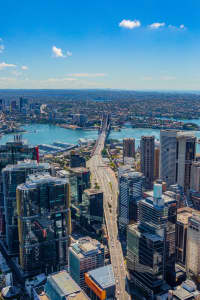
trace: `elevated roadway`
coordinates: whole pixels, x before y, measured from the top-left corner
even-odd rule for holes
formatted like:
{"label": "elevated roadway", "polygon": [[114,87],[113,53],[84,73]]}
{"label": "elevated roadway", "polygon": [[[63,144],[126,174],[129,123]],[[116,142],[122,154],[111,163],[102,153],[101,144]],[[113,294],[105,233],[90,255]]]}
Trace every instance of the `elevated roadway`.
{"label": "elevated roadway", "polygon": [[118,185],[118,183],[115,174],[111,168],[104,163],[102,157],[101,153],[104,148],[105,143],[107,135],[108,119],[106,119],[103,126],[102,130],[97,141],[94,149],[93,154],[88,164],[93,177],[101,188],[104,194],[104,211],[105,219],[108,235],[108,242],[110,253],[111,261],[113,268],[116,284],[116,298],[119,300],[126,300],[131,299],[127,290],[127,282],[126,284],[127,273],[126,268],[124,263],[124,259],[120,243],[118,239],[117,216]]}

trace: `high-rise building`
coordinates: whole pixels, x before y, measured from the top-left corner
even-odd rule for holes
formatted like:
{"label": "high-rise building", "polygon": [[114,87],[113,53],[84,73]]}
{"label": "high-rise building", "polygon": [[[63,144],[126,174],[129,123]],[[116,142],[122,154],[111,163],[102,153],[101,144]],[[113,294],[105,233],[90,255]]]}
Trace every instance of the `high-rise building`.
{"label": "high-rise building", "polygon": [[176,137],[177,135],[177,131],[173,130],[161,130],[160,133],[160,178],[166,182],[168,186],[176,183],[176,165],[177,149],[176,151],[177,143]]}
{"label": "high-rise building", "polygon": [[70,156],[70,168],[85,167],[86,167],[86,162],[85,158],[76,153],[74,152],[76,151],[71,151]]}
{"label": "high-rise building", "polygon": [[19,253],[18,227],[17,218],[16,190],[17,186],[20,184],[25,183],[26,179],[28,175],[36,173],[47,172],[51,173],[51,168],[49,164],[45,163],[40,163],[40,164],[35,161],[28,161],[24,162],[20,162],[15,165],[7,165],[7,167],[2,170],[3,190],[4,201],[5,213],[6,237],[6,244],[8,251],[8,255],[15,255]]}
{"label": "high-rise building", "polygon": [[135,157],[135,139],[133,138],[127,138],[123,139],[123,157]]}
{"label": "high-rise building", "polygon": [[177,175],[177,183],[187,191],[190,189],[191,173],[191,168],[192,164],[195,159],[196,149],[196,137],[192,134],[179,132],[177,135],[177,155],[178,155],[176,164],[177,172],[176,177]]}
{"label": "high-rise building", "polygon": [[[163,191],[162,181],[159,183],[154,184],[154,189],[153,191],[149,191],[144,193],[144,197],[146,198],[147,202],[151,200],[153,204],[153,199],[161,199],[163,202],[164,208],[167,215],[167,220],[165,224],[165,278],[170,284],[174,284],[175,278],[175,274],[174,269],[175,271],[176,249],[175,241],[176,235],[176,231],[177,209],[177,198],[175,193],[171,191]],[[158,183],[161,180],[157,180]],[[158,196],[155,196],[157,192]],[[143,221],[139,222],[142,223]]]}
{"label": "high-rise building", "polygon": [[191,174],[190,185],[190,189],[197,192],[200,192],[200,162],[195,161],[192,163],[191,170]]}
{"label": "high-rise building", "polygon": [[38,175],[30,175],[28,179],[24,184],[18,185],[16,194],[17,198],[18,229],[19,237],[20,263],[23,271],[29,275],[45,272],[46,273],[58,271],[62,267],[67,265],[68,249],[71,231],[70,208],[70,203],[69,186],[66,179],[53,177],[48,174]]}
{"label": "high-rise building", "polygon": [[83,199],[81,207],[81,211],[82,217],[86,218],[88,223],[91,225],[94,224],[103,224],[104,211],[103,208],[103,193],[101,190],[95,189],[88,189],[84,191],[83,195]]}
{"label": "high-rise building", "polygon": [[119,187],[118,208],[118,219],[119,227],[120,231],[126,231],[127,226],[130,224],[138,221],[138,204],[140,200],[141,200],[143,195],[144,177],[142,173],[138,172],[128,172],[121,174],[121,175],[119,179]]}
{"label": "high-rise building", "polygon": [[27,159],[31,160],[35,160],[39,161],[39,154],[38,149],[37,147],[33,147],[29,145],[24,141],[22,140],[20,136],[16,135],[13,142],[8,142],[5,144],[0,146],[0,235],[4,235],[5,233],[5,225],[4,204],[3,192],[2,173],[2,169],[6,167],[9,164],[15,164],[19,161],[22,161]]}
{"label": "high-rise building", "polygon": [[85,281],[87,285],[87,293],[89,296],[91,300],[100,300],[98,299],[108,300],[115,299],[115,291],[116,287],[114,275],[112,267],[112,265],[111,264],[106,266],[95,269],[85,274]]}
{"label": "high-rise building", "polygon": [[199,252],[200,246],[200,215],[198,214],[193,214],[193,216],[189,217],[188,222],[187,237],[187,241],[186,268],[188,273],[189,273],[197,279],[199,278],[200,270],[200,250]]}
{"label": "high-rise building", "polygon": [[160,148],[158,147],[156,147],[154,153],[154,179],[159,179],[159,171],[160,155]]}
{"label": "high-rise building", "polygon": [[191,173],[191,168],[192,164],[195,159],[196,149],[196,138],[193,134],[186,132],[180,132],[173,130],[163,130],[160,134],[161,145],[160,162],[160,178],[167,182],[167,186],[172,185],[178,183],[182,187],[183,187],[185,191],[188,191],[190,187]]}
{"label": "high-rise building", "polygon": [[82,201],[82,197],[84,190],[90,188],[90,173],[89,169],[82,167],[78,167],[80,168],[71,168],[70,171],[71,172],[70,177],[71,194],[72,204],[80,204]]}
{"label": "high-rise building", "polygon": [[162,236],[155,234],[140,231],[140,230],[136,224],[131,224],[133,225],[129,225],[127,233],[127,267],[131,276],[131,280],[138,289],[141,290],[144,295],[148,297],[147,299],[154,299],[155,294],[159,293],[164,282],[164,239]]}
{"label": "high-rise building", "polygon": [[80,238],[76,243],[72,244],[69,248],[69,272],[71,276],[81,288],[86,289],[85,277],[85,273],[86,273],[91,270],[104,266],[104,247],[101,243],[96,240],[86,237],[84,238]]}
{"label": "high-rise building", "polygon": [[185,266],[186,262],[187,244],[187,239],[188,221],[189,217],[191,217],[194,211],[192,208],[188,207],[186,207],[178,209],[177,213],[176,232],[176,262],[182,265],[183,266]]}
{"label": "high-rise building", "polygon": [[142,290],[145,295],[150,299],[153,299],[156,294],[160,292],[167,276],[167,272],[170,271],[173,275],[175,264],[175,225],[174,223],[176,214],[175,210],[176,200],[163,197],[162,192],[162,185],[155,183],[154,188],[153,197],[148,197],[139,202],[139,224],[133,224],[128,227],[127,238],[127,266],[134,282],[135,286]]}
{"label": "high-rise building", "polygon": [[153,185],[154,177],[154,161],[155,141],[155,137],[153,136],[142,136],[141,139],[140,143],[141,159],[141,172],[144,174],[145,178],[145,188],[148,189],[152,189]]}
{"label": "high-rise building", "polygon": [[19,107],[21,113],[27,104],[28,106],[28,99],[21,97],[20,96],[19,103]]}
{"label": "high-rise building", "polygon": [[17,105],[16,100],[12,100],[10,104],[10,111],[12,112],[17,110]]}

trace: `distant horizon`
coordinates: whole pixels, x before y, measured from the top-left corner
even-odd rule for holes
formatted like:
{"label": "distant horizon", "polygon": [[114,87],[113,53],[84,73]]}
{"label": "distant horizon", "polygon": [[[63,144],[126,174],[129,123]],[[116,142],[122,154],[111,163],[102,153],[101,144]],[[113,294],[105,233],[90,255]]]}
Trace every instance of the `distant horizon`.
{"label": "distant horizon", "polygon": [[76,91],[117,91],[121,91],[128,92],[126,91],[133,92],[156,92],[154,93],[161,92],[177,92],[179,93],[184,92],[191,93],[196,92],[200,92],[200,88],[199,90],[189,90],[163,89],[128,89],[104,88],[4,88],[0,88],[0,92],[3,91],[50,91],[71,91],[69,90]]}

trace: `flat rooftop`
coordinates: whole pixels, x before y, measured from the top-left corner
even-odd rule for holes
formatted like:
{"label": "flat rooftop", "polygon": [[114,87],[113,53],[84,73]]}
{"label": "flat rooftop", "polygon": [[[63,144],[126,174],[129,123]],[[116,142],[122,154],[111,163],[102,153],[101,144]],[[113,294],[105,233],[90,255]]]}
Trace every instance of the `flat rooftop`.
{"label": "flat rooftop", "polygon": [[70,171],[74,173],[80,174],[81,173],[85,173],[89,172],[89,169],[84,167],[78,167],[74,168],[70,168]]}
{"label": "flat rooftop", "polygon": [[73,244],[72,244],[70,248],[71,248],[76,255],[77,256],[81,259],[85,257],[86,256],[94,255],[95,254],[100,253],[101,249],[104,247],[101,243],[96,240],[89,237],[83,237],[85,238],[80,238]]}
{"label": "flat rooftop", "polygon": [[102,190],[98,189],[87,189],[83,191],[85,192],[83,193],[86,193],[88,195],[93,195],[102,193]]}
{"label": "flat rooftop", "polygon": [[79,300],[88,300],[88,298],[86,295],[71,277],[65,270],[64,270],[49,276],[47,280],[47,282],[45,286],[45,292],[42,292],[39,296],[41,300],[51,300],[48,296],[48,290],[50,290],[50,294],[51,294],[53,289],[63,297],[64,296],[66,300],[72,300],[70,299]]}
{"label": "flat rooftop", "polygon": [[96,269],[88,272],[89,275],[94,282],[103,290],[104,290],[107,288],[115,285],[115,280],[113,272],[112,266],[111,264],[103,267],[101,267]]}
{"label": "flat rooftop", "polygon": [[[164,204],[165,203],[171,202],[176,200],[173,198],[174,193],[170,191],[167,191],[163,193],[162,196],[164,200]],[[150,191],[146,191],[144,192],[145,198],[148,197],[152,197],[153,199],[153,194],[154,194],[153,190],[148,190]]]}
{"label": "flat rooftop", "polygon": [[185,209],[183,208],[184,209],[179,210],[181,209],[178,210],[177,215],[177,222],[181,223],[185,225],[188,225],[188,218],[192,216],[192,211],[194,210],[186,208]]}

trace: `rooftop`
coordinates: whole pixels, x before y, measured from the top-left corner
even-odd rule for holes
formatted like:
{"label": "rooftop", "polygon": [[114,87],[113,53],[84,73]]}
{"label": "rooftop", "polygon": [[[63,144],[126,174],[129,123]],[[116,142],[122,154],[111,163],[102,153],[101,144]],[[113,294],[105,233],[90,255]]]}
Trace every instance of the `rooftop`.
{"label": "rooftop", "polygon": [[8,165],[3,169],[7,171],[16,170],[16,171],[18,170],[30,168],[41,169],[50,169],[50,164],[48,163],[37,163],[36,161],[32,160],[28,160],[24,161],[20,161],[16,164],[12,165]]}
{"label": "rooftop", "polygon": [[[164,192],[162,195],[163,199],[164,199],[164,203],[166,203],[171,202],[176,200],[173,198],[174,193],[170,191],[166,191],[168,192]],[[154,194],[154,191],[152,190],[148,190],[150,191],[145,191],[144,195],[146,196],[144,197],[149,197],[153,198]]]}
{"label": "rooftop", "polygon": [[32,189],[30,188],[35,188],[40,185],[43,184],[47,183],[51,183],[55,185],[58,184],[58,185],[62,184],[66,184],[67,182],[66,178],[63,178],[53,177],[47,173],[38,174],[40,173],[37,174],[29,175],[28,179],[25,183],[18,186],[18,189],[25,190]]}
{"label": "rooftop", "polygon": [[106,266],[98,268],[88,272],[88,273],[91,278],[100,288],[104,290],[105,289],[111,286],[115,285],[115,280],[113,272],[112,265],[111,264]]}
{"label": "rooftop", "polygon": [[182,208],[178,209],[177,214],[177,221],[185,225],[188,225],[188,218],[192,216],[193,209],[188,207],[184,207],[186,208]]}
{"label": "rooftop", "polygon": [[87,256],[99,253],[100,249],[104,246],[101,243],[96,240],[89,237],[85,237],[83,238],[79,238],[75,243],[71,245],[72,250],[74,251],[79,258],[80,259],[85,258],[83,257]]}
{"label": "rooftop", "polygon": [[89,172],[89,169],[84,167],[78,167],[74,168],[70,168],[70,170],[71,172],[80,174],[81,173],[85,173]]}
{"label": "rooftop", "polygon": [[102,193],[102,190],[98,189],[87,189],[83,191],[85,192],[84,193],[88,194],[89,195],[93,195]]}
{"label": "rooftop", "polygon": [[76,283],[67,272],[63,270],[55,274],[49,276],[47,280],[47,282],[45,286],[45,296],[48,298],[45,298],[43,292],[40,297],[44,297],[40,300],[51,300],[51,296],[52,290],[54,290],[55,289],[57,293],[61,295],[62,297],[65,296],[66,300],[72,300],[70,299],[79,300],[88,300],[88,298],[78,285]]}

